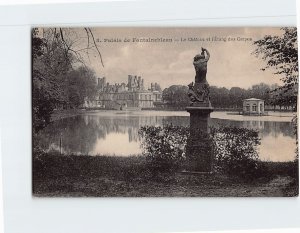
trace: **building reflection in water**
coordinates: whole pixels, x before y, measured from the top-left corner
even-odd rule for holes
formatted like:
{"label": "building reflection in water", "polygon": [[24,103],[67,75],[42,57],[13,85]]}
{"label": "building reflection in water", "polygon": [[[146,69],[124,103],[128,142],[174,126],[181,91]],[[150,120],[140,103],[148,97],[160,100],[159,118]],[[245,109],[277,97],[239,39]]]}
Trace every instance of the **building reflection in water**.
{"label": "building reflection in water", "polygon": [[[116,114],[112,116],[85,115],[62,119],[51,124],[40,133],[38,143],[41,147],[47,150],[59,150],[59,144],[60,136],[62,139],[62,149],[63,153],[72,154],[105,155],[132,155],[141,153],[138,132],[141,126],[147,125],[158,126],[169,124],[185,126],[189,126],[189,117],[185,116],[158,116],[136,115],[126,115]],[[259,149],[260,159],[264,160],[281,161],[293,160],[295,155],[295,138],[293,132],[293,125],[289,122],[259,121],[237,121],[211,118],[209,122],[209,126],[216,126],[221,125],[241,127],[259,130],[260,137],[262,138],[261,145]]]}

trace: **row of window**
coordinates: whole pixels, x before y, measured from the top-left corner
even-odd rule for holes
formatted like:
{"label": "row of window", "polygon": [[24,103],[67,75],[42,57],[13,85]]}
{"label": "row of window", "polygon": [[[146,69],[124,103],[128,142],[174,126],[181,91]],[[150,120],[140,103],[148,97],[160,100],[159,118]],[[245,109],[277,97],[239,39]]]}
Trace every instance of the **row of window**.
{"label": "row of window", "polygon": [[[254,104],[252,106],[252,111],[255,112],[257,111],[257,106],[258,105]],[[250,112],[248,111],[250,111],[250,106],[248,103],[246,106],[246,111]],[[263,106],[264,105],[260,104],[260,109],[261,113],[263,110]]]}
{"label": "row of window", "polygon": [[[116,97],[117,100],[124,100],[128,99],[130,100],[134,99],[134,94],[117,94]],[[152,94],[140,94],[140,100],[152,100]],[[110,95],[103,95],[104,99],[110,99],[113,97]],[[161,95],[156,95],[156,99],[154,98],[155,99],[153,100],[157,100],[161,98]]]}

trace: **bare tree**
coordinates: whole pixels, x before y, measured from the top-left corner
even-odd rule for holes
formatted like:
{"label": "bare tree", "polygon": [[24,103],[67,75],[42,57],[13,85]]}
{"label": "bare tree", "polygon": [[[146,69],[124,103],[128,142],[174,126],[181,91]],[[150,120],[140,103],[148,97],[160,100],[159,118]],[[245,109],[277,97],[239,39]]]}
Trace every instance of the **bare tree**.
{"label": "bare tree", "polygon": [[[96,40],[91,28],[86,27],[81,29],[73,28],[42,28],[42,37],[47,40],[47,44],[56,43],[61,44],[64,51],[66,61],[67,61],[71,64],[75,61],[79,62],[86,66],[85,58],[84,60],[83,56],[83,52],[89,59],[89,54],[95,51],[99,58],[102,67],[104,67],[104,64],[101,52],[96,42]],[[70,60],[70,54],[75,58],[72,60]],[[86,43],[80,43],[80,45],[76,45],[77,42],[85,42]]]}

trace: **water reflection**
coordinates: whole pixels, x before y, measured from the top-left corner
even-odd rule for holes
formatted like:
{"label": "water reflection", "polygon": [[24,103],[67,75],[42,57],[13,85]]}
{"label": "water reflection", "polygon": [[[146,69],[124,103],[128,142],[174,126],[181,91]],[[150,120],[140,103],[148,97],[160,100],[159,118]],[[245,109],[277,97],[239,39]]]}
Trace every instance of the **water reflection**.
{"label": "water reflection", "polygon": [[[41,132],[39,136],[39,145],[46,150],[59,150],[59,144],[60,136],[62,139],[62,152],[65,153],[97,155],[125,155],[140,154],[141,151],[139,142],[138,133],[139,128],[144,125],[152,125],[157,126],[170,123],[176,125],[189,126],[189,116],[174,116],[173,112],[170,116],[166,115],[150,116],[146,114],[140,115],[122,115],[118,114],[112,115],[99,114],[88,114],[64,119],[54,122]],[[293,160],[295,155],[295,139],[293,133],[293,128],[291,122],[267,121],[254,120],[242,121],[236,121],[228,119],[223,119],[211,118],[209,122],[211,126],[223,125],[249,128],[259,130],[262,141],[259,149],[260,159],[264,160],[281,161]]]}

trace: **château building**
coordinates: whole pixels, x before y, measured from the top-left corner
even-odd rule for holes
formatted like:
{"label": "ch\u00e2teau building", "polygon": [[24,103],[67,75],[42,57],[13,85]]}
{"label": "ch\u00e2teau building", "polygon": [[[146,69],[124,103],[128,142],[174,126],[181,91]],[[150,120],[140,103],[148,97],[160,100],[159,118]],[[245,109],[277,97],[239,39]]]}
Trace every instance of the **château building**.
{"label": "ch\u00e2teau building", "polygon": [[150,89],[145,89],[144,84],[144,79],[141,78],[141,76],[128,75],[128,79],[127,83],[119,83],[111,84],[107,82],[105,77],[97,79],[97,85],[98,91],[96,97],[92,100],[86,99],[83,107],[88,108],[95,108],[114,109],[118,110],[131,109],[154,108],[156,104],[161,102],[162,98],[162,92],[160,86],[156,83],[151,83]]}

